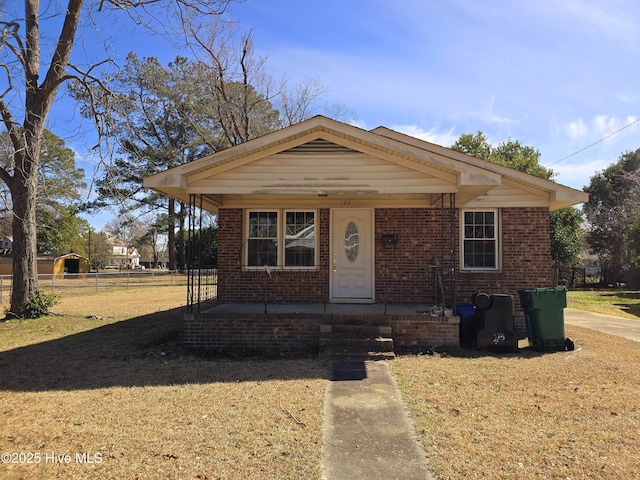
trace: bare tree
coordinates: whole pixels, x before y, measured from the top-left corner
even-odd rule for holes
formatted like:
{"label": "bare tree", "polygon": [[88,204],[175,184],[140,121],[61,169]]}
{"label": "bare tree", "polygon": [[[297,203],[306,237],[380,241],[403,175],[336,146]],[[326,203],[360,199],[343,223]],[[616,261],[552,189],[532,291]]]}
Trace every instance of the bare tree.
{"label": "bare tree", "polygon": [[348,121],[354,117],[353,113],[340,104],[329,104],[324,101],[329,90],[316,79],[308,78],[295,85],[284,77],[277,85],[267,68],[267,57],[256,55],[252,30],[241,33],[237,23],[218,18],[206,24],[193,19],[187,20],[185,29],[192,40],[191,48],[202,69],[201,79],[207,80],[198,84],[198,88],[206,94],[203,108],[208,109],[208,118],[215,118],[216,126],[193,123],[205,139],[208,132],[221,128],[230,145],[235,145],[270,132],[277,128],[286,127],[303,121],[321,112],[335,119]]}
{"label": "bare tree", "polygon": [[[60,86],[72,80],[86,84],[100,81],[96,75],[97,68],[107,60],[83,68],[70,62],[70,57],[76,41],[82,17],[95,21],[99,14],[122,11],[127,12],[134,21],[150,28],[163,24],[155,21],[154,14],[166,9],[170,18],[184,19],[196,14],[203,18],[208,15],[221,13],[229,5],[229,0],[98,0],[92,2],[70,0],[65,4],[61,2],[41,4],[40,0],[24,0],[24,18],[4,19],[0,21],[0,71],[3,76],[0,85],[0,117],[13,147],[13,172],[0,167],[0,178],[7,186],[11,194],[13,209],[12,229],[14,242],[13,285],[10,314],[21,317],[25,315],[29,298],[38,292],[36,245],[36,199],[38,192],[37,176],[44,128]],[[49,20],[60,29],[55,39],[44,35],[45,23]]]}
{"label": "bare tree", "polygon": [[322,87],[317,79],[308,79],[291,89],[287,88],[287,83],[284,81],[278,96],[278,100],[284,127],[289,126],[300,122],[308,118],[313,112],[318,110],[318,102],[327,92],[326,88]]}
{"label": "bare tree", "polygon": [[[192,50],[200,69],[198,77],[198,87],[202,95],[202,108],[205,114],[199,116],[200,120],[209,119],[204,124],[194,125],[206,140],[207,135],[203,128],[209,131],[222,132],[228,146],[237,145],[275,130],[281,126],[280,118],[272,103],[275,93],[273,80],[265,68],[266,58],[256,55],[251,31],[240,34],[238,24],[218,19],[205,25],[192,19],[188,25],[189,36],[193,39]],[[220,141],[210,147],[215,150]]]}

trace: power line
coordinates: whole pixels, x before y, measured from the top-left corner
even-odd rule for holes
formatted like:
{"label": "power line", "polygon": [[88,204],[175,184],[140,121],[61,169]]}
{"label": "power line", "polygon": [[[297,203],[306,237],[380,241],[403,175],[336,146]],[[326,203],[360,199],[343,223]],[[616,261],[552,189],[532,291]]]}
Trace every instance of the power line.
{"label": "power line", "polygon": [[582,152],[590,148],[620,132],[630,127],[639,122],[640,122],[640,117],[634,121],[616,131],[615,131],[593,143],[586,146],[581,149],[546,166],[549,167],[559,163]]}

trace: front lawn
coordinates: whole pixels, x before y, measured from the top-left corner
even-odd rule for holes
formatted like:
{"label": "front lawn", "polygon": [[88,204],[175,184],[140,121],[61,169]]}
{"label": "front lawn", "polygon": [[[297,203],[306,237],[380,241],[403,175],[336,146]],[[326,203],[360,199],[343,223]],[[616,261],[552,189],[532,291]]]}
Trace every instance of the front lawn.
{"label": "front lawn", "polygon": [[231,360],[199,358],[181,350],[180,340],[185,287],[163,287],[104,292],[98,295],[63,296],[61,304],[53,308],[58,315],[35,320],[0,322],[0,410],[2,417],[0,452],[4,452],[0,468],[0,479],[204,479],[300,479],[320,477],[323,402],[327,379],[327,367],[315,359],[267,361],[260,359]]}
{"label": "front lawn", "polygon": [[638,398],[640,379],[640,346],[637,342],[567,324],[566,333],[576,342],[576,350],[569,352],[537,352],[526,348],[512,354],[495,354],[460,350],[433,355],[400,357],[391,363],[414,421],[419,437],[439,479],[445,480],[466,479],[636,479],[640,470],[640,443],[636,434],[640,429],[640,404]]}
{"label": "front lawn", "polygon": [[[12,453],[0,463],[0,479],[164,478],[171,479],[320,479],[323,404],[328,374],[327,365],[314,359],[268,361],[261,359],[230,360],[198,358],[180,349],[185,287],[161,287],[104,292],[97,295],[65,296],[53,310],[59,315],[35,320],[0,322],[0,410],[2,417],[0,452]],[[640,350],[638,343],[567,324],[565,333],[577,343],[575,352],[538,352],[524,347],[515,355],[452,349],[431,355],[399,357],[391,364],[430,462],[441,480],[459,479],[636,478],[640,468],[640,409],[638,401]],[[634,315],[640,303],[637,292],[572,292],[568,295],[570,307],[594,310],[594,305],[612,303],[602,313]]]}
{"label": "front lawn", "polygon": [[635,319],[640,319],[640,291],[629,291],[610,289],[604,289],[602,290],[572,290],[568,292],[567,299],[569,308],[581,309],[599,313]]}

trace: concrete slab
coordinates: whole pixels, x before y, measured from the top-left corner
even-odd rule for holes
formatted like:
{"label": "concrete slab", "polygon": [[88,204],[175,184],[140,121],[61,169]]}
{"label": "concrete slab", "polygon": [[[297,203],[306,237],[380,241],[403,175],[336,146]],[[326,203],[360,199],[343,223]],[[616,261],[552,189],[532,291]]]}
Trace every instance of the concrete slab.
{"label": "concrete slab", "polygon": [[566,308],[564,311],[564,318],[565,324],[570,324],[591,329],[605,333],[621,336],[636,341],[640,342],[640,319],[637,320],[601,314],[579,310]]}
{"label": "concrete slab", "polygon": [[414,426],[402,401],[401,394],[392,377],[386,362],[335,362],[332,366],[331,380],[327,389],[325,402],[323,460],[322,464],[323,480],[363,479],[372,480],[431,480],[436,478],[429,469],[427,458],[417,438]]}
{"label": "concrete slab", "polygon": [[[429,315],[436,316],[440,314],[440,308],[424,304],[390,304],[386,305],[381,303],[368,304],[348,303],[295,303],[273,304],[255,303],[235,303],[231,304],[219,304],[207,309],[202,313],[265,313],[265,308],[267,313],[284,314],[300,313],[313,314],[343,315],[347,314],[366,315]],[[447,314],[452,314],[448,310]]]}

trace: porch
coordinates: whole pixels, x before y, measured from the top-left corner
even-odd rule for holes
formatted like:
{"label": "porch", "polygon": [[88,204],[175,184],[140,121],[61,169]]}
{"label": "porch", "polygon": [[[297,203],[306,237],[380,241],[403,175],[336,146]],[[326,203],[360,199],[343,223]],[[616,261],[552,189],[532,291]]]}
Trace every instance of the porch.
{"label": "porch", "polygon": [[[373,303],[284,303],[280,304],[262,303],[225,303],[214,305],[208,308],[203,309],[202,314],[214,313],[219,314],[244,314],[248,313],[255,314],[318,314],[330,317],[337,316],[375,316],[383,318],[387,316],[442,316],[442,307],[424,304],[395,304]],[[453,312],[445,307],[444,316],[452,316]]]}
{"label": "porch", "polygon": [[417,353],[432,349],[437,346],[459,346],[459,318],[448,309],[424,304],[373,304],[333,303],[237,304],[215,304],[196,313],[184,315],[185,331],[184,343],[186,347],[215,354],[239,356],[256,354],[281,356],[285,355],[372,356],[386,358],[394,353]]}

